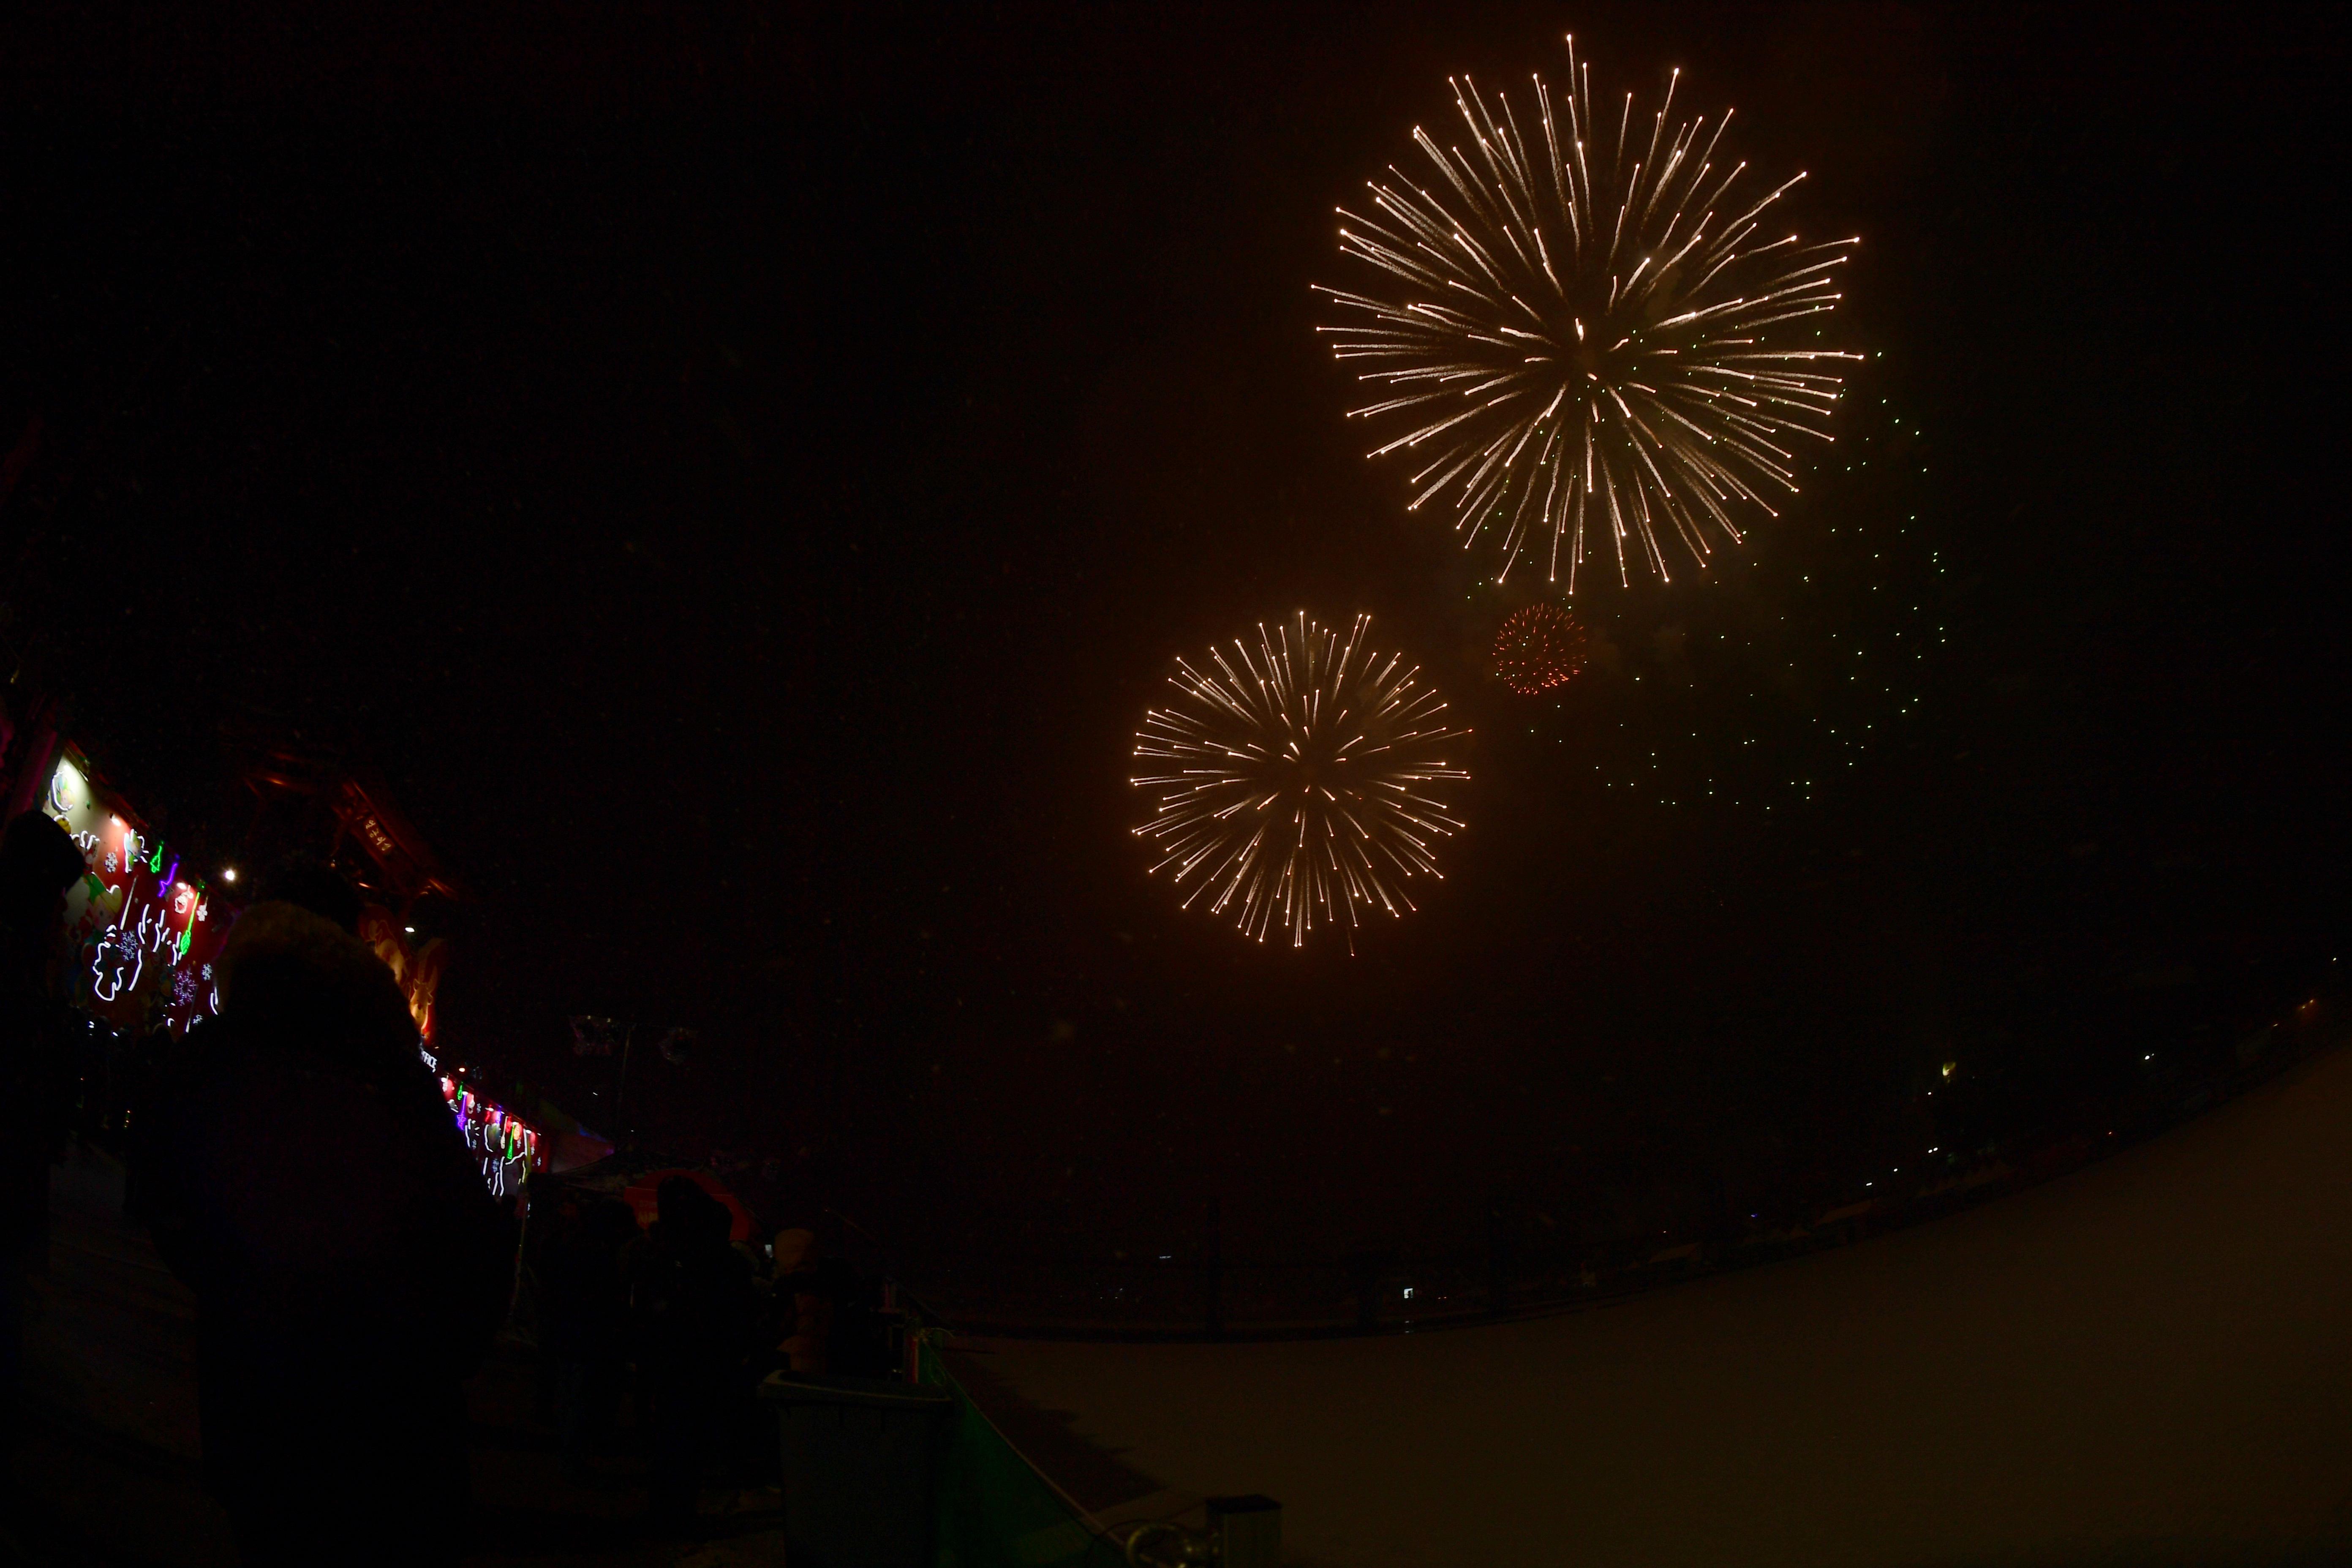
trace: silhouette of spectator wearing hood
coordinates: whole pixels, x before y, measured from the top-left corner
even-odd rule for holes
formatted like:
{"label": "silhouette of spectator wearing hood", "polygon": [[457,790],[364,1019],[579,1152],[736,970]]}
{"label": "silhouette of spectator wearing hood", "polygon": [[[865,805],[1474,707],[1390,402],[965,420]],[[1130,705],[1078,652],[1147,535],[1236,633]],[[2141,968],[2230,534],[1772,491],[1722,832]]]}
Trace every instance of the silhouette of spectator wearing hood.
{"label": "silhouette of spectator wearing hood", "polygon": [[[223,1009],[160,1090],[142,1148],[146,1215],[163,1255],[199,1297],[200,1402],[206,1481],[229,1512],[247,1563],[455,1561],[468,1502],[462,1383],[491,1342],[506,1305],[514,1240],[510,1219],[493,1203],[419,1053],[414,1024],[387,968],[349,929],[357,900],[312,870],[271,881],[235,925],[218,963]],[[314,907],[268,896],[289,890]]]}
{"label": "silhouette of spectator wearing hood", "polygon": [[84,857],[62,827],[38,812],[26,812],[11,822],[0,845],[0,1437],[16,1425],[21,1369],[23,1289],[47,1233],[49,1168],[63,1148],[72,1121],[73,1016],[49,992],[47,961],[60,929],[66,891],[86,870]]}
{"label": "silhouette of spectator wearing hood", "polygon": [[627,1343],[629,1293],[625,1260],[640,1231],[630,1205],[614,1197],[591,1199],[565,1224],[549,1247],[542,1269],[544,1332],[542,1350],[553,1367],[555,1413],[567,1472],[578,1480],[588,1478],[587,1458],[610,1434],[624,1384]]}
{"label": "silhouette of spectator wearing hood", "polygon": [[641,1332],[640,1365],[649,1396],[655,1453],[651,1518],[656,1529],[677,1530],[691,1522],[698,1489],[728,1457],[736,1426],[733,1405],[757,1340],[756,1300],[747,1262],[728,1244],[732,1217],[728,1209],[686,1176],[671,1176],[656,1189],[657,1217],[638,1259],[635,1295]]}

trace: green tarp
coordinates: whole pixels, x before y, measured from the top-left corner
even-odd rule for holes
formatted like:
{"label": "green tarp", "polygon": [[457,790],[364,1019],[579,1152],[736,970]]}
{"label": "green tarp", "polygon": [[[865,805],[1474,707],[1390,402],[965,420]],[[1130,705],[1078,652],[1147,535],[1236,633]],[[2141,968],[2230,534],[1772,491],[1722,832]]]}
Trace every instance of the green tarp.
{"label": "green tarp", "polygon": [[933,1343],[920,1349],[923,1382],[950,1389],[957,1396],[958,1411],[941,1480],[938,1568],[1125,1568],[1125,1553],[1096,1533],[974,1405],[945,1367]]}

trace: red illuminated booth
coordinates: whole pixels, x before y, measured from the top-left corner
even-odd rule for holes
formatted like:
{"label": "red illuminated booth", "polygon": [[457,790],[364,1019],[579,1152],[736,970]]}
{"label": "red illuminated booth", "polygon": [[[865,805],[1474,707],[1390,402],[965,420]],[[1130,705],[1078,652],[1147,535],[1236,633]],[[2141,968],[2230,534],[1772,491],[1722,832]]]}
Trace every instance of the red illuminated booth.
{"label": "red illuminated booth", "polygon": [[70,745],[62,749],[48,774],[39,807],[68,833],[84,856],[85,874],[68,892],[65,921],[72,965],[68,994],[89,1013],[127,1034],[163,1026],[182,1032],[197,1017],[219,1010],[215,966],[236,910],[221,901],[205,872],[185,863],[174,847],[149,832],[142,819],[96,775],[85,754]]}

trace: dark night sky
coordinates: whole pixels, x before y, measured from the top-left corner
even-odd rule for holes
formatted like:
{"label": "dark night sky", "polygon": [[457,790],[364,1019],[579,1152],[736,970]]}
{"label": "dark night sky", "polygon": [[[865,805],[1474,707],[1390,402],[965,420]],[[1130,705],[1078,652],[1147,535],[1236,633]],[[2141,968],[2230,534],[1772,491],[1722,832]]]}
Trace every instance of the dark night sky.
{"label": "dark night sky", "polygon": [[[675,1142],[772,1152],[898,1236],[1073,1250],[1188,1237],[1216,1195],[1236,1252],[1457,1234],[1494,1194],[1520,1193],[1613,1223],[1822,1196],[1919,1131],[1905,1108],[1928,1062],[1962,1058],[1999,1126],[2020,1131],[2120,1081],[2145,1045],[2236,1029],[2322,968],[2343,918],[2341,503],[2323,484],[2337,409],[2340,23],[2295,12],[1703,5],[812,9],[541,6],[518,24],[388,7],[327,24],[60,6],[5,49],[6,436],[41,412],[51,456],[2,524],[26,564],[15,593],[125,788],[233,838],[218,730],[257,718],[356,746],[472,885],[445,1013],[464,1052],[587,1105],[561,1019],[587,1009],[702,1026],[705,1058],[649,1085],[655,1128]],[[1602,82],[1648,94],[1678,64],[1694,109],[1738,104],[1748,157],[1813,174],[1802,226],[1865,237],[1839,332],[1872,353],[1841,429],[1877,473],[1826,472],[1727,581],[1595,604],[1620,657],[1556,706],[1508,699],[1476,663],[1498,614],[1339,419],[1351,388],[1314,338],[1310,281],[1341,281],[1330,208],[1449,111],[1444,76],[1556,71],[1570,27]],[[1347,955],[1264,951],[1167,905],[1128,837],[1127,736],[1172,654],[1304,605],[1330,618],[1366,609],[1420,655],[1480,731],[1453,875],[1418,916]],[[1691,652],[1774,616],[1803,679],[1765,702],[1740,658]],[[1863,700],[1824,673],[1861,645],[1914,712]]]}

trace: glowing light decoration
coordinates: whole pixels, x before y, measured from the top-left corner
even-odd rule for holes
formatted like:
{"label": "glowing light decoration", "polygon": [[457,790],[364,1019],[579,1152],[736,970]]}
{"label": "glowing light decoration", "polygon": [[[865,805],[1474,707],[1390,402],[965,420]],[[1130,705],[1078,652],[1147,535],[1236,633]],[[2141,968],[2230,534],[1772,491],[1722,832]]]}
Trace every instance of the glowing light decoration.
{"label": "glowing light decoration", "polygon": [[494,1197],[505,1198],[517,1193],[527,1173],[546,1169],[543,1142],[538,1131],[495,1103],[481,1100],[449,1075],[438,1075],[438,1086],[464,1140],[479,1163],[484,1181]]}
{"label": "glowing light decoration", "polygon": [[1531,562],[1572,593],[1591,555],[1612,562],[1622,586],[1636,569],[1667,581],[1672,554],[1706,565],[1719,539],[1740,542],[1739,509],[1773,512],[1766,495],[1797,490],[1798,440],[1830,441],[1826,425],[1843,390],[1835,364],[1861,355],[1789,341],[1795,327],[1834,309],[1838,271],[1857,238],[1809,246],[1772,223],[1774,207],[1804,176],[1765,189],[1720,147],[1731,112],[1670,124],[1675,80],[1656,112],[1637,120],[1631,92],[1614,117],[1598,113],[1571,37],[1565,92],[1537,78],[1527,109],[1460,78],[1452,83],[1470,143],[1447,147],[1416,126],[1412,138],[1436,175],[1425,184],[1395,169],[1370,184],[1371,216],[1341,209],[1340,250],[1403,286],[1378,295],[1320,288],[1349,320],[1324,329],[1338,357],[1383,394],[1349,416],[1406,426],[1370,455],[1411,459],[1413,510],[1433,501],[1452,511],[1465,551],[1486,540],[1498,557],[1496,580]]}
{"label": "glowing light decoration", "polygon": [[60,760],[54,770],[48,793],[49,814],[54,816],[67,817],[85,809],[89,803],[87,784],[82,773],[69,761]]}
{"label": "glowing light decoration", "polygon": [[1373,910],[1398,916],[1414,908],[1406,885],[1418,877],[1438,878],[1438,847],[1465,825],[1433,790],[1469,777],[1445,759],[1444,748],[1469,732],[1450,726],[1445,701],[1401,655],[1378,655],[1365,641],[1371,617],[1360,615],[1344,637],[1300,614],[1271,631],[1261,623],[1254,648],[1242,639],[1210,650],[1203,664],[1176,660],[1174,704],[1147,711],[1133,753],[1155,768],[1131,784],[1154,795],[1150,816],[1132,830],[1159,854],[1150,870],[1169,873],[1188,909],[1199,901],[1260,942],[1277,930],[1301,947],[1319,926],[1353,932]]}
{"label": "glowing light decoration", "polygon": [[183,860],[165,845],[139,832],[83,765],[68,759],[58,762],[47,784],[47,804],[85,856],[86,876],[68,891],[65,915],[68,940],[82,953],[80,1002],[121,1027],[147,1027],[159,1021],[182,1029],[203,1011],[219,1011],[213,986],[183,984],[180,969],[194,961],[210,981],[210,963],[226,935],[226,921],[211,921],[203,887],[178,879]]}
{"label": "glowing light decoration", "polygon": [[112,926],[103,932],[92,948],[91,972],[94,994],[102,1002],[111,1003],[119,997],[136,991],[143,971],[144,949],[134,934]]}
{"label": "glowing light decoration", "polygon": [[1587,637],[1582,624],[1566,608],[1547,603],[1526,606],[1508,616],[1498,632],[1492,656],[1494,672],[1512,691],[1532,696],[1569,682],[1584,669]]}

